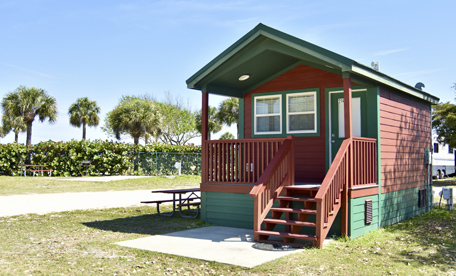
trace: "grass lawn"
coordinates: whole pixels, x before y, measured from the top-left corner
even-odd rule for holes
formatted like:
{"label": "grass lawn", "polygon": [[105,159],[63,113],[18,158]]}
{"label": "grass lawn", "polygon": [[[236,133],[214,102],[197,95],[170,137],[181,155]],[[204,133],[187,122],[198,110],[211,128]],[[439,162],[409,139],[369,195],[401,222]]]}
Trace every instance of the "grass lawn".
{"label": "grass lawn", "polygon": [[310,249],[250,269],[211,262],[123,247],[114,244],[115,242],[199,227],[203,226],[199,219],[184,219],[177,216],[170,218],[156,215],[154,207],[137,207],[65,212],[42,215],[26,215],[0,218],[0,275],[196,275],[387,275],[456,275],[456,211],[437,209],[410,220],[373,232],[353,240],[338,240],[322,249]]}
{"label": "grass lawn", "polygon": [[42,177],[0,176],[0,195],[13,195],[35,193],[51,193],[74,192],[118,191],[125,190],[160,189],[171,189],[181,187],[198,187],[201,181],[201,176],[195,176],[181,175],[172,179],[160,176],[132,179],[103,182],[96,181],[97,177],[79,177],[80,181],[68,181],[55,177]]}

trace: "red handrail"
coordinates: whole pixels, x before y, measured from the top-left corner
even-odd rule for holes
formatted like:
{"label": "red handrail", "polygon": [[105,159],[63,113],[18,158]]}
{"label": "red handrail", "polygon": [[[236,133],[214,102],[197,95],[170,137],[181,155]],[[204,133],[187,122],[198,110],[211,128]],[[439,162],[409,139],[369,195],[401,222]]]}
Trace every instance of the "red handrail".
{"label": "red handrail", "polygon": [[347,193],[349,188],[359,187],[377,184],[377,143],[376,139],[357,137],[345,139],[339,149],[315,197],[317,204],[316,230],[317,236],[317,246],[322,247],[323,242],[327,235],[343,202],[342,193]]}
{"label": "red handrail", "polygon": [[[260,178],[252,189],[249,195],[254,198],[254,233],[260,230],[262,222],[268,213],[274,202],[284,186],[289,186],[294,185],[294,159],[293,140],[291,136],[289,139],[285,140],[273,158]],[[256,233],[253,238],[258,241],[259,237]]]}

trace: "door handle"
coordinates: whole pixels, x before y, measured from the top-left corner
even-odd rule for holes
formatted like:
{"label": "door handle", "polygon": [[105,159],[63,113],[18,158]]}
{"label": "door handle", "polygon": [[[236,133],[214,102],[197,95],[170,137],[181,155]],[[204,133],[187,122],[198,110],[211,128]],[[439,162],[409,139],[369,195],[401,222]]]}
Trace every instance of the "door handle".
{"label": "door handle", "polygon": [[335,143],[335,140],[331,140],[331,143]]}

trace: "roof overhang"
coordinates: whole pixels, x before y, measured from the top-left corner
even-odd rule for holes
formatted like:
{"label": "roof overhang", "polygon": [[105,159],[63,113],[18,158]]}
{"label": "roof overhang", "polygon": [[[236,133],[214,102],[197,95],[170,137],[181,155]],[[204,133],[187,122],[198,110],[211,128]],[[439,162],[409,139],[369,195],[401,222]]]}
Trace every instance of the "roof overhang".
{"label": "roof overhang", "polygon": [[[386,75],[343,56],[261,24],[260,24],[219,55],[187,80],[188,88],[226,96],[241,97],[245,94],[268,81],[284,73],[300,64],[304,64],[330,72],[341,75],[341,77],[349,77],[360,83],[369,83],[373,85],[385,85],[399,90],[432,103],[438,103],[439,99],[414,87],[407,85]],[[238,80],[241,75],[249,75],[249,79],[242,81]]]}

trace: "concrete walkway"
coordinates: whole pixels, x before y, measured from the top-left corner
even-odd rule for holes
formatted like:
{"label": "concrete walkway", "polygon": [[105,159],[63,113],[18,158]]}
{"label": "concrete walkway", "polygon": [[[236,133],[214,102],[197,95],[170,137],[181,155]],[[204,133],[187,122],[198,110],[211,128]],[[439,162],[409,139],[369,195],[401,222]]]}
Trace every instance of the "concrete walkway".
{"label": "concrete walkway", "polygon": [[306,249],[299,249],[288,251],[268,251],[256,249],[252,247],[255,243],[253,240],[253,230],[237,228],[216,226],[212,226],[161,235],[157,235],[128,241],[118,242],[117,244],[122,246],[187,257],[246,267],[251,268],[287,255],[301,252]]}

